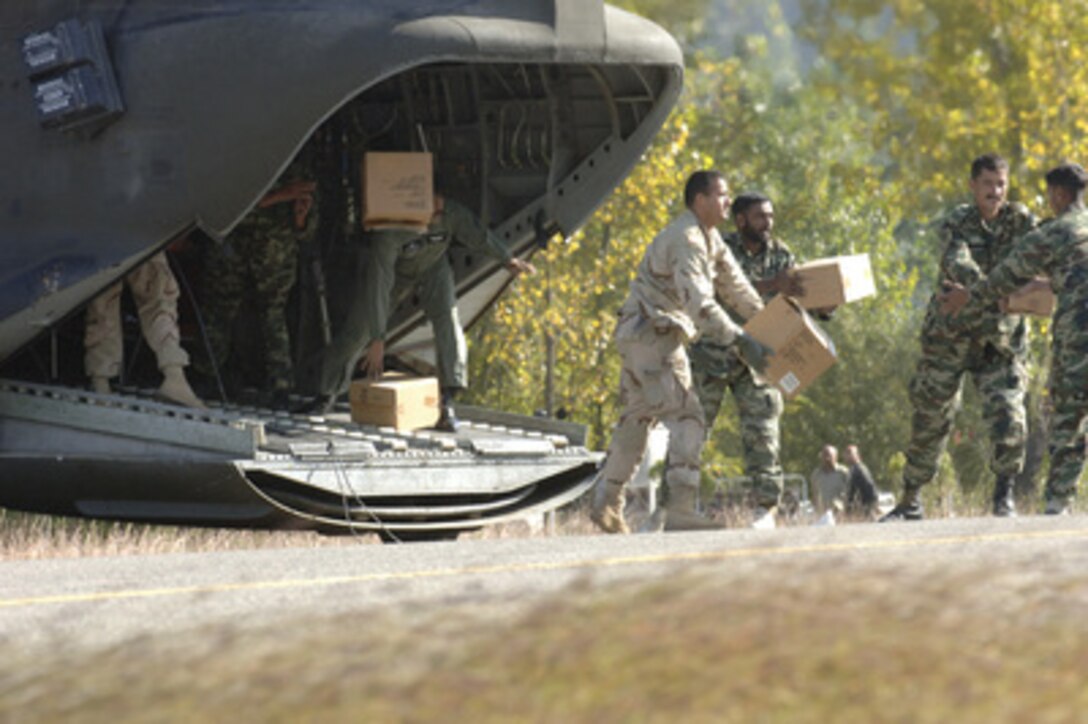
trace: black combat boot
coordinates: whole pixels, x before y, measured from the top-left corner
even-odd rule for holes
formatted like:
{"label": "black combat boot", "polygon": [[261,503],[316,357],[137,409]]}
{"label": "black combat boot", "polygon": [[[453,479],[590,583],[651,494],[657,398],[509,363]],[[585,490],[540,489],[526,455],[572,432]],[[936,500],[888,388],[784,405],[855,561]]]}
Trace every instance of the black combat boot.
{"label": "black combat boot", "polygon": [[335,405],[335,398],[331,396],[322,394],[304,401],[290,408],[291,414],[319,415],[323,415],[331,411]]}
{"label": "black combat boot", "polygon": [[1003,517],[1016,517],[1016,508],[1014,498],[1014,478],[1010,475],[1003,475],[996,478],[993,495],[993,505],[992,512],[994,516]]}
{"label": "black combat boot", "polygon": [[899,503],[888,513],[880,518],[878,522],[913,521],[922,520],[924,517],[924,511],[919,500],[919,488],[905,487]]}
{"label": "black combat boot", "polygon": [[440,415],[439,419],[435,425],[435,429],[448,432],[456,432],[459,422],[456,417],[453,404],[455,396],[459,389],[447,387],[442,389],[441,393],[440,408]]}

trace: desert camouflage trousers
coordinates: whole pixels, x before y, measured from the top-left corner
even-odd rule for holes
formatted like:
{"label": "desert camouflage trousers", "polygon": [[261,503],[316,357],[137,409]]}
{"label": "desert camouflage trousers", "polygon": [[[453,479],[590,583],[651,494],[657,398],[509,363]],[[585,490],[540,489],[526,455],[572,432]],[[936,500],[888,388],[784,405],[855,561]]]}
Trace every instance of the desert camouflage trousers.
{"label": "desert camouflage trousers", "polygon": [[260,336],[264,344],[266,381],[270,388],[288,389],[293,386],[293,371],[290,336],[286,319],[286,307],[297,276],[299,234],[286,222],[269,224],[262,218],[244,221],[231,235],[227,243],[211,246],[205,261],[204,300],[201,309],[205,322],[208,345],[217,365],[223,366],[229,358],[234,320],[246,295],[252,295],[256,302]]}
{"label": "desert camouflage trousers", "polygon": [[[186,366],[190,358],[181,346],[177,317],[178,285],[164,252],[159,252],[124,277],[136,304],[143,337],[155,355],[160,369],[171,366]],[[120,303],[123,282],[118,282],[91,302],[87,309],[84,341],[85,353],[85,370],[88,376],[111,378],[119,375],[123,358],[123,338],[121,326]]]}
{"label": "desert camouflage trousers", "polygon": [[1053,409],[1048,440],[1050,467],[1046,489],[1046,499],[1068,502],[1075,496],[1078,482],[1085,466],[1086,448],[1086,436],[1088,432],[1088,337],[1082,340],[1064,340],[1054,345],[1054,360],[1051,371],[1051,396]]}
{"label": "desert camouflage trousers", "polygon": [[780,462],[780,418],[784,407],[782,397],[777,389],[757,381],[746,364],[741,360],[733,348],[706,341],[699,341],[689,349],[694,388],[702,405],[708,433],[713,428],[727,390],[732,392],[738,409],[741,431],[741,439],[746,475],[750,478],[749,495],[753,505],[769,508],[779,504],[783,485],[783,474]]}
{"label": "desert camouflage trousers", "polygon": [[673,490],[677,486],[697,487],[700,480],[700,457],[705,437],[705,426],[701,407],[692,386],[690,369],[680,330],[674,327],[658,330],[647,320],[636,315],[621,319],[616,330],[616,343],[622,359],[620,387],[621,414],[613,434],[602,474],[603,481],[626,485],[633,477],[643,457],[651,426],[656,422],[664,423],[669,433],[665,480]]}
{"label": "desert camouflage trousers", "polygon": [[982,402],[982,411],[992,447],[991,469],[996,476],[1019,474],[1023,467],[1027,425],[1024,401],[1027,378],[1022,356],[996,349],[991,345],[962,338],[928,338],[923,334],[921,357],[909,390],[913,410],[911,439],[907,451],[903,478],[905,487],[915,489],[931,482],[936,475],[940,457],[944,449],[958,405],[964,374],[970,372]]}

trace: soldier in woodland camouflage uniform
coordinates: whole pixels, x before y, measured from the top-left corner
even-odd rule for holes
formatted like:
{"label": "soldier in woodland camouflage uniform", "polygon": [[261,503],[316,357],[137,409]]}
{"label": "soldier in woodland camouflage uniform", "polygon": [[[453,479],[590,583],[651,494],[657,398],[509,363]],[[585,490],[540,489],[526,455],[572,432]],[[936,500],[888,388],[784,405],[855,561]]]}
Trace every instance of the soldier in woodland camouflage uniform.
{"label": "soldier in woodland camouflage uniform", "polygon": [[[708,432],[712,429],[721,407],[726,389],[732,391],[738,408],[746,473],[751,480],[751,501],[757,508],[757,521],[778,506],[782,488],[782,470],[779,462],[780,442],[779,420],[783,410],[782,396],[776,388],[756,379],[733,345],[726,345],[704,338],[694,343],[689,350],[694,387],[702,404]],[[801,292],[798,280],[787,272],[796,265],[796,259],[787,246],[772,236],[774,214],[772,202],[762,194],[747,193],[737,196],[731,207],[731,214],[739,230],[722,238],[765,303],[780,292],[796,296]],[[742,322],[734,311],[727,310],[735,321]]]}
{"label": "soldier in woodland camouflage uniform", "polygon": [[660,419],[670,429],[665,479],[669,486],[665,530],[713,527],[712,523],[696,513],[701,451],[706,436],[703,410],[693,388],[685,343],[701,334],[725,345],[736,342],[748,363],[762,369],[770,352],[734,323],[715,299],[716,294],[737,309],[742,317],[748,318],[760,310],[763,304],[715,229],[725,218],[729,202],[728,187],[719,172],[701,171],[690,176],[685,189],[686,211],[659,233],[647,249],[620,313],[615,338],[623,363],[620,384],[621,413],[594,494],[591,518],[600,528],[609,533],[629,533],[623,514],[625,489],[643,457],[651,424]]}
{"label": "soldier in woodland camouflage uniform", "polygon": [[1084,203],[1084,191],[1088,183],[1088,173],[1078,164],[1062,164],[1046,174],[1049,204],[1057,217],[1021,240],[998,266],[991,269],[989,275],[972,283],[969,288],[956,287],[944,296],[943,310],[969,319],[983,314],[997,302],[1039,274],[1047,274],[1057,295],[1057,306],[1052,322],[1053,352],[1049,383],[1053,409],[1049,439],[1050,468],[1046,488],[1046,514],[1067,513],[1085,464],[1085,439],[1088,432],[1088,211]]}
{"label": "soldier in woodland camouflage uniform", "polygon": [[318,220],[315,206],[316,189],[313,164],[308,147],[304,147],[281,177],[275,187],[265,195],[254,210],[238,224],[225,243],[213,247],[207,255],[205,267],[206,296],[202,309],[206,322],[209,347],[218,365],[223,365],[230,353],[233,321],[245,295],[253,294],[257,302],[261,337],[264,342],[266,382],[270,404],[284,405],[293,383],[291,348],[285,313],[288,299],[296,281],[299,244],[313,236]]}
{"label": "soldier in woodland camouflage uniform", "polygon": [[[1026,384],[1026,329],[1022,316],[1004,313],[996,299],[973,318],[953,318],[941,311],[936,292],[929,304],[921,336],[922,354],[909,390],[913,408],[912,434],[903,475],[904,489],[898,504],[883,520],[916,520],[924,516],[918,497],[920,488],[935,477],[940,455],[944,449],[958,403],[964,373],[970,372],[982,399],[984,419],[988,422],[993,452],[991,467],[996,477],[993,499],[993,515],[1014,515],[1013,482],[1023,465],[1026,430],[1024,399]],[[972,163],[970,185],[976,203],[955,207],[940,224],[940,234],[944,247],[938,282],[969,285],[983,280],[1008,254],[1019,239],[1037,225],[1034,216],[1020,204],[1007,203],[1008,165],[1001,157],[988,153]]]}

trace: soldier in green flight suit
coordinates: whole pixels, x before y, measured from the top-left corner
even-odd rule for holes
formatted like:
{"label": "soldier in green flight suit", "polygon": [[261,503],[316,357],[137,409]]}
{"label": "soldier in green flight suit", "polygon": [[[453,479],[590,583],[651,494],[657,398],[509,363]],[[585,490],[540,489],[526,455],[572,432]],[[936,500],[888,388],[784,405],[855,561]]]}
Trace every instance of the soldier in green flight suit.
{"label": "soldier in green flight suit", "polygon": [[334,398],[347,387],[356,367],[372,378],[380,377],[384,370],[385,336],[391,314],[409,293],[416,292],[425,315],[434,330],[439,383],[442,393],[442,413],[437,428],[452,431],[457,427],[452,405],[455,395],[467,387],[467,347],[457,312],[453,272],[448,255],[449,246],[455,242],[500,261],[512,274],[535,271],[533,265],[514,256],[498,237],[485,227],[476,215],[460,204],[435,193],[435,214],[425,233],[396,229],[375,229],[366,234],[362,265],[361,299],[352,308],[329,348],[325,350],[321,376],[321,388],[327,399]]}
{"label": "soldier in green flight suit", "polygon": [[1048,445],[1050,466],[1045,492],[1047,514],[1058,515],[1068,513],[1085,465],[1085,449],[1088,432],[1088,213],[1084,201],[1085,189],[1088,185],[1088,173],[1078,164],[1064,163],[1047,172],[1046,179],[1049,204],[1056,217],[1022,239],[986,277],[977,279],[968,287],[953,284],[942,297],[942,312],[967,320],[983,315],[1001,300],[1039,274],[1047,275],[1058,298],[1052,325],[1053,351],[1049,382],[1053,411]]}
{"label": "soldier in green flight suit", "polygon": [[[784,408],[780,391],[755,377],[734,346],[704,337],[695,342],[689,350],[694,386],[703,407],[708,432],[712,429],[721,407],[726,390],[732,392],[738,408],[746,473],[750,480],[750,499],[756,510],[756,521],[772,521],[781,496],[783,475],[779,460],[780,444],[779,420]],[[723,240],[764,303],[780,293],[798,297],[803,290],[797,277],[788,273],[796,264],[795,256],[786,245],[773,236],[774,210],[771,200],[761,193],[747,192],[737,196],[729,209],[738,231],[723,236]],[[732,308],[725,307],[736,322],[743,322]]]}
{"label": "soldier in green flight suit", "polygon": [[[917,520],[925,515],[919,500],[920,489],[935,478],[940,455],[944,450],[958,403],[964,374],[970,372],[980,395],[993,449],[991,468],[996,477],[992,513],[999,516],[1014,515],[1013,482],[1023,465],[1026,438],[1025,391],[1026,326],[1020,315],[1006,313],[996,299],[977,315],[956,319],[941,311],[937,292],[930,300],[921,335],[922,353],[909,390],[913,408],[912,433],[903,474],[904,489],[896,507],[881,520]],[[1023,205],[1007,202],[1008,164],[1002,157],[988,153],[972,161],[970,186],[975,202],[955,207],[942,221],[938,230],[944,246],[938,282],[969,285],[983,281],[1010,253],[1016,243],[1037,225],[1036,219]]]}

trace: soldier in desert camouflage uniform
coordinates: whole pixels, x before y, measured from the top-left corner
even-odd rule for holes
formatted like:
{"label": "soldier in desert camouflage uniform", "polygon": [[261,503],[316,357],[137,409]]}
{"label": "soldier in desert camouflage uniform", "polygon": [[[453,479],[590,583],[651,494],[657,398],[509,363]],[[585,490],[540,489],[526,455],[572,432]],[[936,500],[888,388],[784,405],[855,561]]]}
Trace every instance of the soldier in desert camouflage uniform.
{"label": "soldier in desert camouflage uniform", "polygon": [[748,363],[762,369],[770,352],[736,325],[715,299],[716,294],[746,318],[763,309],[761,300],[715,229],[724,220],[730,199],[725,179],[715,171],[700,171],[690,177],[685,188],[685,211],[657,235],[645,252],[620,313],[614,337],[623,361],[620,384],[621,413],[594,493],[591,518],[600,528],[609,533],[629,533],[623,514],[625,489],[643,457],[651,424],[660,419],[670,430],[665,480],[669,486],[665,530],[712,527],[712,523],[696,513],[701,451],[706,436],[703,410],[693,388],[685,343],[702,335],[726,345],[736,342]]}
{"label": "soldier in desert camouflage uniform", "polygon": [[[727,389],[732,392],[738,408],[746,474],[750,477],[750,500],[757,509],[757,521],[778,506],[782,488],[782,471],[779,460],[780,444],[779,420],[783,410],[783,399],[777,389],[756,378],[740,357],[736,347],[704,338],[694,343],[689,350],[694,387],[702,404],[708,433],[713,427]],[[765,303],[779,293],[797,296],[801,291],[799,281],[787,272],[796,265],[795,256],[785,244],[772,236],[774,217],[773,203],[766,196],[756,193],[744,193],[735,198],[730,210],[738,230],[722,238]],[[729,308],[730,317],[740,324],[739,316]]]}
{"label": "soldier in desert camouflage uniform", "polygon": [[278,406],[286,405],[288,391],[293,387],[293,370],[290,339],[286,319],[287,301],[296,281],[299,244],[312,237],[318,222],[315,205],[316,197],[313,162],[308,147],[304,147],[280,178],[276,186],[264,196],[255,209],[237,225],[224,244],[214,246],[207,255],[205,269],[205,298],[202,309],[206,322],[209,348],[218,365],[223,365],[230,353],[233,321],[245,295],[253,294],[257,303],[260,331],[265,349],[265,381],[269,403]]}
{"label": "soldier in desert camouflage uniform", "polygon": [[[125,276],[124,283],[128,285],[136,306],[144,339],[155,355],[164,379],[157,393],[162,399],[192,407],[203,408],[204,404],[190,387],[184,371],[189,362],[189,354],[181,347],[177,307],[179,289],[165,252],[159,252]],[[87,307],[84,343],[85,349],[85,369],[92,382],[92,388],[99,393],[110,393],[110,380],[119,374],[123,358],[123,338],[121,326],[121,305],[122,283],[118,282],[92,301]]]}
{"label": "soldier in desert camouflage uniform", "polygon": [[[916,520],[924,516],[919,499],[919,489],[935,477],[940,455],[944,450],[958,403],[964,373],[970,372],[980,395],[993,449],[991,468],[996,477],[993,499],[993,515],[1014,515],[1013,482],[1023,465],[1026,430],[1024,399],[1026,384],[1026,329],[1022,316],[1004,313],[996,300],[973,318],[953,318],[941,311],[937,292],[930,300],[921,335],[922,353],[909,391],[913,409],[911,438],[903,475],[904,489],[898,504],[883,520]],[[988,274],[1006,258],[1017,241],[1037,225],[1034,216],[1022,205],[1007,202],[1008,165],[1001,157],[989,153],[972,162],[970,186],[976,203],[956,206],[938,227],[944,247],[938,280],[939,284],[955,283],[968,285],[985,280]]]}
{"label": "soldier in desert camouflage uniform", "polygon": [[1078,482],[1084,468],[1086,435],[1088,431],[1088,211],[1084,203],[1084,192],[1088,182],[1088,173],[1079,165],[1066,163],[1053,169],[1046,175],[1049,205],[1057,217],[1020,241],[999,265],[992,269],[986,278],[977,280],[967,288],[955,287],[943,296],[943,311],[969,319],[982,314],[1000,300],[1039,274],[1047,275],[1057,296],[1057,305],[1052,324],[1053,352],[1049,383],[1053,410],[1048,444],[1050,467],[1046,488],[1046,514],[1066,514],[1075,495]]}

